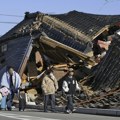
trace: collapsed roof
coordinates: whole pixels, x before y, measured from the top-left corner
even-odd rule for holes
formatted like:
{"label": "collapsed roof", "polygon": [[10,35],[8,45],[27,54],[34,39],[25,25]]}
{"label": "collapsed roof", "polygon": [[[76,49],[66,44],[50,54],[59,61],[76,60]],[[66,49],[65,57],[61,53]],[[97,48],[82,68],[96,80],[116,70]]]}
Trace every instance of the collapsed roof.
{"label": "collapsed roof", "polygon": [[26,12],[24,19],[24,20],[17,25],[0,38],[0,40],[1,48],[6,46],[7,47],[5,51],[1,51],[0,66],[0,77],[2,74],[4,70],[5,72],[5,69],[6,65],[10,65],[14,66],[15,70],[19,72],[21,76],[22,75],[26,67],[27,62],[30,56],[31,51],[35,47],[39,44],[39,49],[41,53],[47,56],[51,59],[56,63],[66,63],[70,61],[71,62],[77,62],[77,63],[81,60],[82,60],[89,64],[94,65],[95,61],[91,58],[93,57],[88,55],[88,53],[92,51],[93,44],[92,43],[93,40],[104,31],[108,29],[111,25],[119,24],[120,20],[120,15],[97,15],[79,12],[75,11],[71,11],[71,12],[65,14],[53,15],[44,14],[39,12],[33,13]]}

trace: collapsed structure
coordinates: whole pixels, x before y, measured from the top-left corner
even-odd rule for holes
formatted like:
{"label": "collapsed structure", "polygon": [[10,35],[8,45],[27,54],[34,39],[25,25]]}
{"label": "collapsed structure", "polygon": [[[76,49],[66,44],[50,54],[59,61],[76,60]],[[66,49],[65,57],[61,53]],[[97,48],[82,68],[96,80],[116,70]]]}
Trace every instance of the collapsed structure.
{"label": "collapsed structure", "polygon": [[119,37],[115,37],[114,33],[120,28],[120,15],[98,15],[83,13],[75,11],[70,12],[65,14],[53,15],[44,14],[39,12],[33,13],[26,12],[24,20],[17,25],[12,29],[0,38],[0,78],[6,69],[7,64],[13,66],[20,75],[22,79],[22,84],[31,83],[31,84],[24,88],[24,91],[29,94],[31,101],[38,99],[36,95],[41,93],[41,85],[42,75],[48,66],[52,66],[55,75],[59,81],[59,87],[60,89],[58,93],[57,104],[64,104],[65,98],[60,95],[61,91],[61,85],[62,81],[66,75],[69,67],[71,67],[74,69],[76,78],[77,78],[82,88],[82,92],[79,96],[75,97],[75,103],[83,107],[93,107],[108,108],[115,107],[119,105],[120,98],[119,91],[120,82],[119,78],[120,74],[119,63]]}

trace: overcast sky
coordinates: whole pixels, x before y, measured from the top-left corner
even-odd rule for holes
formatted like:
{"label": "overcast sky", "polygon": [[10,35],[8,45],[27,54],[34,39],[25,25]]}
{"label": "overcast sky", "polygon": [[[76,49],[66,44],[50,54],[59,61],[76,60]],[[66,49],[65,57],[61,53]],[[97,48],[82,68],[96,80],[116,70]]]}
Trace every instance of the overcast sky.
{"label": "overcast sky", "polygon": [[1,23],[4,22],[14,22],[19,23],[23,18],[24,17],[20,17],[4,16],[5,15],[11,15],[24,16],[24,14],[26,11],[33,12],[39,11],[41,12],[54,14],[65,13],[74,10],[76,10],[80,12],[83,12],[97,14],[104,14],[111,15],[120,14],[120,0],[1,0],[0,3],[0,35],[2,35],[6,33],[8,31],[13,27],[15,26],[15,24],[5,23]]}

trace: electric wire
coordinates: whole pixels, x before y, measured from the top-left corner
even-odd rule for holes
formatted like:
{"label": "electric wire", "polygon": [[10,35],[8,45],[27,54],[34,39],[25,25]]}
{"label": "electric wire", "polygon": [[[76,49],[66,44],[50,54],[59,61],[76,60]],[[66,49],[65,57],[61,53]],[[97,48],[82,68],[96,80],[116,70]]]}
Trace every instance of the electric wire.
{"label": "electric wire", "polygon": [[0,12],[0,16],[4,16],[15,17],[23,17],[25,16],[15,15],[5,14],[1,14]]}
{"label": "electric wire", "polygon": [[0,21],[1,24],[19,24],[16,22],[6,22]]}

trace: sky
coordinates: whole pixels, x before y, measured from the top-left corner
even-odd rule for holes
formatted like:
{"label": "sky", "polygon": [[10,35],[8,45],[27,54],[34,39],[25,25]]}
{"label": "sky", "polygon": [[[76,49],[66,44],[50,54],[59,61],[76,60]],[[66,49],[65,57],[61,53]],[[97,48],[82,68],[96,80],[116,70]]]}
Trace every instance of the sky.
{"label": "sky", "polygon": [[[44,13],[53,14],[57,14],[66,13],[73,10],[76,10],[80,12],[90,13],[94,14],[113,15],[120,15],[120,0],[0,0],[0,36],[6,33],[7,32],[16,25],[8,22],[18,23],[24,19],[24,13],[28,11],[29,12],[35,12],[39,11]],[[16,15],[14,16],[4,16],[6,15]]]}

